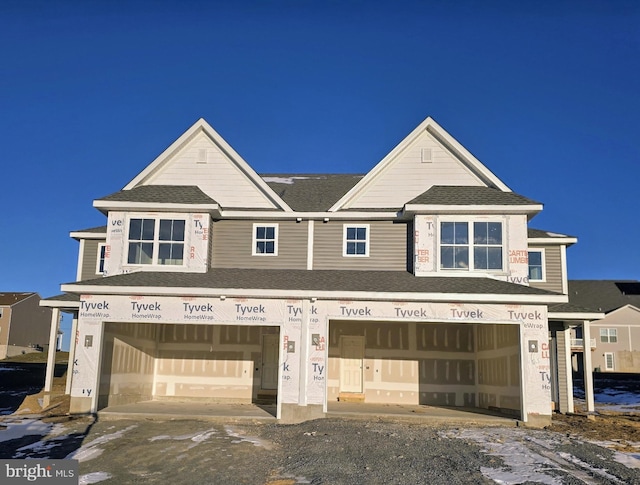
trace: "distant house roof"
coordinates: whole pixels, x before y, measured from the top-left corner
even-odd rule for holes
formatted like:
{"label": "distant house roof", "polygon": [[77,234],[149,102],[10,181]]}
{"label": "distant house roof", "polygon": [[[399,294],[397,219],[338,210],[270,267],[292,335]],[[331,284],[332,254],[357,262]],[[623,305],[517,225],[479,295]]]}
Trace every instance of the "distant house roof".
{"label": "distant house roof", "polygon": [[531,228],[528,228],[528,238],[538,239],[559,238],[566,238],[575,239],[575,237],[573,236],[543,230]]}
{"label": "distant house roof", "polygon": [[165,185],[144,185],[128,190],[122,190],[96,200],[103,201],[157,203],[178,204],[216,204],[217,202],[204,193],[198,186]]}
{"label": "distant house roof", "polygon": [[407,203],[410,204],[439,205],[539,205],[540,203],[512,192],[507,192],[494,188],[482,186],[448,186],[434,185],[426,191]]}
{"label": "distant house roof", "polygon": [[69,283],[64,291],[72,291],[73,286],[169,288],[206,288],[252,290],[272,290],[395,293],[513,295],[515,300],[522,296],[549,296],[558,297],[557,293],[489,278],[463,277],[417,277],[405,271],[304,270],[250,269],[211,269],[206,273],[148,272],[138,272]]}
{"label": "distant house roof", "polygon": [[595,311],[607,313],[627,305],[632,305],[640,309],[640,281],[634,280],[568,280],[568,289],[569,303]]}
{"label": "distant house roof", "polygon": [[32,296],[38,294],[34,292],[4,292],[0,294],[0,306],[11,306]]}
{"label": "distant house roof", "polygon": [[262,178],[276,194],[280,197],[295,211],[312,212],[325,212],[357,183],[362,179],[363,175],[359,174],[261,174]]}

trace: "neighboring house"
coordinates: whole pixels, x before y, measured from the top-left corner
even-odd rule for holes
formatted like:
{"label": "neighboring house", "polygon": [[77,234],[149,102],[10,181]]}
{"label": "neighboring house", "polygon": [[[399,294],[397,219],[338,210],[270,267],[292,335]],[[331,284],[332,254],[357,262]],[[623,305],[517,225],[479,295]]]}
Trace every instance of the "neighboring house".
{"label": "neighboring house", "polygon": [[48,346],[50,324],[51,326],[51,308],[44,308],[39,305],[41,298],[37,293],[29,292],[5,292],[0,294],[0,359],[26,353],[41,351]]}
{"label": "neighboring house", "polygon": [[[593,371],[602,372],[640,372],[640,281],[606,280],[569,280],[569,302],[606,314],[602,319],[591,321],[591,332],[590,345]],[[580,328],[573,329],[572,351],[574,352],[573,367],[574,371],[582,372],[583,335]]]}
{"label": "neighboring house", "polygon": [[432,119],[427,118],[367,174],[257,174],[212,127],[200,119],[120,191],[93,201],[106,218],[105,226],[70,233],[80,244],[76,282],[62,285],[63,295],[47,299],[46,305],[75,314],[71,360],[74,364],[68,383],[72,412],[92,412],[109,405],[154,399],[175,400],[195,399],[216,402],[260,402],[271,398],[277,402],[277,418],[287,422],[325,416],[329,402],[341,401],[459,406],[494,410],[536,426],[550,423],[553,400],[564,411],[572,391],[565,372],[571,361],[564,349],[569,329],[593,319],[594,312],[567,303],[566,248],[577,241],[574,237],[528,228],[529,220],[542,210],[542,204],[515,193]]}

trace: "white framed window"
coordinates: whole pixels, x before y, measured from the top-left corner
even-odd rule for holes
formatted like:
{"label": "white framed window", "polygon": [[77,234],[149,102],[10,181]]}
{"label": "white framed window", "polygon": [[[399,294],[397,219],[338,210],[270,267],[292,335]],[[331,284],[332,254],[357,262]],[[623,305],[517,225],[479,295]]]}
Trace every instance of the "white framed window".
{"label": "white framed window", "polygon": [[106,243],[99,243],[98,246],[97,253],[96,274],[100,275],[104,274],[104,269],[106,249],[107,247]]}
{"label": "white framed window", "polygon": [[139,265],[184,265],[185,219],[147,218],[130,218],[128,228],[128,252],[127,263]]}
{"label": "white framed window", "polygon": [[614,354],[615,353],[608,352],[604,354],[605,366],[605,370],[609,371],[613,371],[615,369]]}
{"label": "white framed window", "polygon": [[529,277],[529,281],[545,281],[546,276],[545,271],[544,263],[545,259],[544,249],[530,249],[528,252]]}
{"label": "white framed window", "polygon": [[265,224],[255,223],[253,226],[253,246],[252,255],[269,256],[277,256],[278,252],[278,224]]}
{"label": "white framed window", "polygon": [[487,270],[500,271],[504,268],[503,227],[502,221],[478,221],[474,222],[462,221],[442,221],[439,226],[440,230],[439,242],[440,246],[440,269],[453,270]]}
{"label": "white framed window", "polygon": [[615,328],[601,328],[600,331],[600,339],[601,343],[617,343],[617,329]]}
{"label": "white framed window", "polygon": [[343,227],[343,256],[350,257],[369,257],[369,244],[370,228],[368,224],[357,225],[345,224]]}
{"label": "white framed window", "polygon": [[3,314],[3,308],[0,308],[0,318],[2,318]]}

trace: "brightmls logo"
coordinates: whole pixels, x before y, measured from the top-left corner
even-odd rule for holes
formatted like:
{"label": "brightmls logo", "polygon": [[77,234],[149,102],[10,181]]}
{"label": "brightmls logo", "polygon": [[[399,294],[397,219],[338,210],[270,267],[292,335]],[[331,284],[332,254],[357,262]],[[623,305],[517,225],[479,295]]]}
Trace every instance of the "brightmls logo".
{"label": "brightmls logo", "polygon": [[0,483],[9,485],[35,483],[44,485],[48,484],[55,485],[78,485],[78,460],[43,460],[29,459],[27,460],[2,460],[0,468]]}

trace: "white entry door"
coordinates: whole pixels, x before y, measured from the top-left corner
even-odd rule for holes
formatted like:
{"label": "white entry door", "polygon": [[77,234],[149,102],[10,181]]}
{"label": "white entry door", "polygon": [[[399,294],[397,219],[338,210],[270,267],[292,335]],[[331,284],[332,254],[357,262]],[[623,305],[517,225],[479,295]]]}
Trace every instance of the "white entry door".
{"label": "white entry door", "polygon": [[262,365],[261,388],[265,390],[273,390],[278,388],[279,340],[279,335],[275,334],[263,335],[262,356]]}
{"label": "white entry door", "polygon": [[363,369],[364,347],[364,337],[360,336],[340,336],[340,342],[341,346],[340,351],[340,392],[363,393]]}

